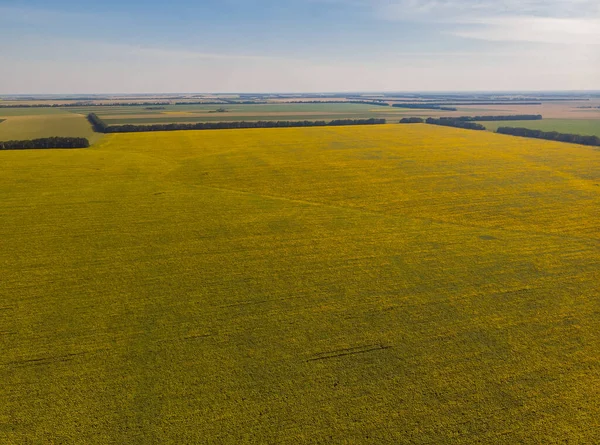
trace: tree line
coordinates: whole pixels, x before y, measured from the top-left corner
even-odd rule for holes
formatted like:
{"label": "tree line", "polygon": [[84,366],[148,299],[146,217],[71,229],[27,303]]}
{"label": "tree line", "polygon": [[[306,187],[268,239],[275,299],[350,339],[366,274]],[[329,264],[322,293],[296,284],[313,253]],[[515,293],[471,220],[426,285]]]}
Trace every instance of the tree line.
{"label": "tree line", "polygon": [[446,120],[455,120],[468,122],[479,121],[503,121],[526,120],[540,120],[544,117],[538,114],[539,115],[513,115],[491,116],[472,116],[450,117],[442,117],[439,119]]}
{"label": "tree line", "polygon": [[289,101],[281,103],[283,104],[360,104],[382,106],[389,106],[388,102],[379,101],[349,100],[345,101],[335,100],[324,100],[320,101],[316,100],[310,101]]}
{"label": "tree line", "polygon": [[600,146],[600,137],[596,136],[586,136],[574,134],[559,133],[554,131],[546,132],[540,130],[512,127],[499,127],[496,131],[496,133],[516,136],[549,140],[563,142],[573,143],[591,146]]}
{"label": "tree line", "polygon": [[385,124],[387,119],[341,119],[329,121],[265,121],[249,122],[245,121],[225,122],[205,122],[188,124],[182,123],[139,125],[128,124],[120,125],[108,125],[94,113],[89,113],[88,119],[96,132],[107,133],[143,132],[162,131],[195,130],[243,129],[254,128],[278,128],[301,127],[330,126],[363,125],[370,125]]}
{"label": "tree line", "polygon": [[96,103],[76,102],[78,103],[56,104],[0,104],[0,108],[58,108],[81,107],[116,107],[121,106],[125,107],[132,106],[157,106],[170,105],[170,102],[142,102],[138,103],[134,102],[122,103]]}
{"label": "tree line", "polygon": [[[120,107],[153,106],[182,105],[249,105],[270,104],[266,101],[246,101],[222,100],[220,101],[204,101],[182,102],[174,102],[174,103],[162,101],[156,102],[126,102],[104,103],[78,102],[74,103],[52,104],[0,104],[0,108],[58,108],[81,107]],[[327,104],[332,103],[339,104],[347,103],[386,106],[390,106],[387,102],[371,101],[361,101],[354,100],[350,101],[287,101],[280,104],[299,104],[318,103]]]}
{"label": "tree line", "polygon": [[402,118],[398,123],[405,124],[423,123],[426,121],[422,118],[418,117],[408,117],[406,118]]}
{"label": "tree line", "polygon": [[453,107],[444,106],[441,104],[423,104],[403,103],[399,104],[397,103],[392,105],[392,107],[404,108],[409,109],[422,109],[429,110],[452,111],[457,111],[457,109]]}
{"label": "tree line", "polygon": [[470,102],[452,102],[447,104],[457,105],[461,106],[462,105],[468,106],[485,105],[542,105],[542,102],[536,101],[532,102],[513,100],[508,100],[506,101],[486,101],[476,102],[478,101]]}
{"label": "tree line", "polygon": [[[444,121],[475,122],[480,121],[500,121],[531,120],[540,120],[543,118],[542,115],[507,115],[505,116],[471,116],[449,117],[441,117],[437,120]],[[422,118],[418,117],[408,117],[400,120],[400,123],[404,124],[417,123],[422,123],[426,121]]]}
{"label": "tree line", "polygon": [[459,120],[447,119],[442,119],[428,118],[425,122],[428,124],[436,125],[453,127],[465,129],[476,130],[487,130],[484,126],[478,123]]}
{"label": "tree line", "polygon": [[86,148],[90,146],[88,139],[77,137],[51,137],[47,138],[43,138],[30,140],[22,140],[0,141],[0,150],[40,149],[65,148]]}
{"label": "tree line", "polygon": [[523,102],[517,101],[475,102],[448,101],[449,102],[429,102],[416,104],[412,103],[398,103],[391,105],[406,108],[411,108],[410,105],[424,105],[436,107],[459,106],[465,106],[488,105],[542,105],[542,102]]}
{"label": "tree line", "polygon": [[91,123],[92,127],[95,132],[104,133],[108,132],[107,131],[108,125],[99,117],[94,113],[90,113],[87,117],[89,122]]}
{"label": "tree line", "polygon": [[268,104],[268,101],[239,101],[223,99],[221,101],[205,102],[201,101],[189,102],[175,102],[174,105],[226,105],[228,104],[237,105],[264,104]]}

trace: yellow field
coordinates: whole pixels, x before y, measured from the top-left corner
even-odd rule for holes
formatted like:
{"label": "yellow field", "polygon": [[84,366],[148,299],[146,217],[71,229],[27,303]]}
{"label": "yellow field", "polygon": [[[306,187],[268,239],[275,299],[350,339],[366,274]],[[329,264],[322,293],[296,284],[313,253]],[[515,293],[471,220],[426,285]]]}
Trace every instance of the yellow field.
{"label": "yellow field", "polygon": [[139,444],[243,443],[304,444],[511,444],[596,443],[600,424],[600,212],[600,151],[580,146],[425,125],[387,125],[383,126],[209,131],[108,135],[90,149],[0,152],[0,228],[2,277],[0,281],[0,443]]}

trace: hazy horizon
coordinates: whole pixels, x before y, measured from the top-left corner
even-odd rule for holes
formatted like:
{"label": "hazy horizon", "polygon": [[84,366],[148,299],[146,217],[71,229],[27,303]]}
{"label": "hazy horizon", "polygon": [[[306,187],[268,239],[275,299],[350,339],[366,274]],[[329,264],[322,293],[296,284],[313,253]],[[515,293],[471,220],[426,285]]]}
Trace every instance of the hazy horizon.
{"label": "hazy horizon", "polygon": [[334,95],[366,95],[375,96],[379,95],[383,96],[402,95],[450,95],[454,94],[469,95],[471,94],[476,95],[546,95],[579,94],[583,95],[590,94],[600,94],[600,90],[438,90],[422,91],[424,90],[384,91],[352,90],[340,91],[315,91],[311,92],[301,91],[275,91],[271,92],[243,91],[215,91],[211,92],[201,91],[163,91],[132,93],[126,92],[104,92],[102,93],[87,91],[76,93],[38,93],[34,92],[10,93],[1,93],[0,97],[22,97],[26,96],[39,97],[51,97],[62,96],[66,97],[77,96],[110,96],[114,97],[127,95],[134,96],[205,95],[225,96],[228,95],[288,95],[292,96],[307,95],[321,95],[325,96]]}
{"label": "hazy horizon", "polygon": [[38,0],[0,0],[0,38],[11,43],[0,48],[0,95],[33,94],[158,94],[167,91],[202,91],[208,94],[229,93],[420,92],[491,92],[592,91],[600,89],[600,4],[592,0],[387,0],[259,0],[250,4],[241,0],[202,1],[176,0],[169,2],[108,0],[99,4],[82,4],[73,0],[42,1]]}

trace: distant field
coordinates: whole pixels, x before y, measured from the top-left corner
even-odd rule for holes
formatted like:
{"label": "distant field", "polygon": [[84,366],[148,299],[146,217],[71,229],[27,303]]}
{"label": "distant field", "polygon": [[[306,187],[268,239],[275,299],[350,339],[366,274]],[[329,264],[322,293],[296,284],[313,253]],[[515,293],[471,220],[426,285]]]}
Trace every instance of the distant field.
{"label": "distant field", "polygon": [[255,114],[274,113],[308,112],[343,113],[353,112],[354,113],[367,112],[377,106],[372,105],[354,104],[337,104],[268,104],[234,105],[223,104],[217,105],[169,105],[165,106],[165,110],[145,110],[145,106],[137,107],[86,107],[70,109],[71,112],[86,113],[95,111],[98,115],[103,114],[110,114],[122,111],[135,113],[140,111],[146,113],[160,114],[166,112],[184,112],[205,113],[223,108],[230,112],[242,112]]}
{"label": "distant field", "polygon": [[[110,125],[133,124],[142,125],[156,123],[183,123],[206,122],[253,121],[273,121],[287,120],[291,121],[314,120],[323,120],[328,121],[336,119],[357,119],[363,115],[349,114],[328,114],[320,115],[312,114],[308,115],[300,114],[280,114],[258,115],[241,115],[225,113],[216,113],[208,116],[192,116],[188,117],[184,116],[176,115],[160,117],[143,117],[139,116],[128,118],[121,117],[117,118],[103,118],[104,122]],[[377,119],[385,117],[377,115]]]}
{"label": "distant field", "polygon": [[54,115],[69,114],[66,109],[60,108],[39,108],[32,107],[28,108],[0,108],[0,118],[3,118],[13,116]]}
{"label": "distant field", "polygon": [[48,113],[50,114],[36,114],[29,116],[12,116],[6,117],[6,121],[0,126],[0,140],[18,140],[39,138],[57,136],[86,137],[92,142],[97,141],[101,135],[93,132],[92,128],[85,117],[68,113],[60,114]]}
{"label": "distant field", "polygon": [[[555,121],[567,121],[563,117],[580,120],[586,120],[592,123],[600,122],[600,110],[577,109],[573,103],[549,103],[539,106],[518,106],[509,104],[493,106],[459,106],[457,112],[396,108],[365,104],[339,103],[272,103],[264,104],[237,105],[233,104],[205,105],[163,105],[164,109],[159,110],[145,109],[152,105],[134,106],[94,106],[59,108],[0,109],[0,118],[13,116],[56,115],[70,115],[77,114],[85,116],[93,111],[110,125],[132,124],[137,125],[173,123],[180,123],[273,120],[320,120],[378,118],[387,119],[389,123],[394,123],[407,116],[429,117],[475,115],[532,114],[541,114],[545,117],[559,117]],[[215,112],[220,107],[228,111],[224,113]],[[594,120],[594,113],[598,114],[598,119]]]}
{"label": "distant field", "polygon": [[516,121],[494,122],[480,122],[488,129],[494,131],[499,127],[504,126],[515,127],[519,127],[531,129],[538,129],[544,131],[556,131],[562,133],[568,133],[584,135],[595,135],[600,136],[600,119],[589,120],[575,119],[544,119],[540,121]]}
{"label": "distant field", "polygon": [[[354,104],[263,104],[259,105],[190,105],[166,106],[164,110],[147,110],[143,107],[92,107],[71,109],[70,112],[85,115],[93,111],[108,124],[114,125],[125,124],[178,123],[232,121],[283,120],[325,120],[342,119],[381,118],[387,119],[391,122],[397,121],[408,115],[424,116],[437,115],[441,113],[424,110],[410,110],[372,105]],[[224,108],[228,111],[224,113],[213,112],[219,108]]]}
{"label": "distant field", "polygon": [[0,443],[129,444],[520,444],[597,443],[600,426],[600,248],[600,151],[580,146],[424,125],[167,132],[106,136],[90,150],[0,152],[0,262],[3,266],[0,282]]}

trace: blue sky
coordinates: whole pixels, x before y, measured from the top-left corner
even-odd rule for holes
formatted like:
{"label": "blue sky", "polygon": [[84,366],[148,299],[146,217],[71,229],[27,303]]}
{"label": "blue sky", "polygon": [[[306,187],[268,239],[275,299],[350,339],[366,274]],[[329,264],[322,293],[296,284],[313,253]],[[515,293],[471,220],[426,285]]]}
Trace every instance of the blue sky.
{"label": "blue sky", "polygon": [[0,0],[0,94],[35,93],[263,92],[511,90],[600,89],[600,0],[257,0],[195,0],[105,0],[98,2],[63,0]]}

